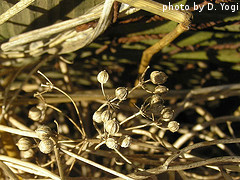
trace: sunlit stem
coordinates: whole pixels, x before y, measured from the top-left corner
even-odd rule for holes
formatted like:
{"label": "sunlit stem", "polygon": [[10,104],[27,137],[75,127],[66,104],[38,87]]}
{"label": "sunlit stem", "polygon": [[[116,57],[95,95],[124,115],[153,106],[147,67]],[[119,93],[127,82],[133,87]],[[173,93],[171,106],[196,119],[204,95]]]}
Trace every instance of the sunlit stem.
{"label": "sunlit stem", "polygon": [[140,111],[127,118],[121,122],[120,121],[120,125],[121,125],[136,117],[139,115],[140,115],[143,113]]}

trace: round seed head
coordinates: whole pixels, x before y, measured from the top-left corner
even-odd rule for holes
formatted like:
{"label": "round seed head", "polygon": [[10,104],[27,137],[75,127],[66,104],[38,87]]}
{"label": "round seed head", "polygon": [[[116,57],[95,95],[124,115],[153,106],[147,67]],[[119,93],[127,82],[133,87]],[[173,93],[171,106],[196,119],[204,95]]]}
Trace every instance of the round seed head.
{"label": "round seed head", "polygon": [[153,71],[150,75],[150,79],[153,84],[161,84],[165,83],[167,79],[167,75],[163,72],[159,71]]}
{"label": "round seed head", "polygon": [[34,152],[33,149],[31,149],[24,151],[20,151],[20,157],[24,159],[29,159],[33,157],[34,156]]}
{"label": "round seed head", "polygon": [[121,143],[121,147],[126,148],[130,146],[132,140],[131,137],[126,135],[122,140]]}
{"label": "round seed head", "polygon": [[179,127],[180,124],[178,122],[174,121],[170,121],[168,124],[168,127],[171,132],[175,132],[178,131]]}
{"label": "round seed head", "polygon": [[32,146],[32,142],[29,138],[25,137],[21,138],[20,138],[16,144],[18,147],[20,151],[24,151],[29,150]]}
{"label": "round seed head", "polygon": [[114,149],[118,147],[117,141],[113,138],[107,138],[106,142],[106,146],[111,149]]}
{"label": "round seed head", "polygon": [[163,104],[163,100],[161,96],[157,94],[153,94],[155,95],[152,95],[150,103],[151,105],[156,104]]}
{"label": "round seed head", "polygon": [[39,139],[42,140],[49,139],[49,138],[52,134],[52,132],[49,126],[43,125],[42,125],[38,126],[38,127],[35,131]]}
{"label": "round seed head", "polygon": [[109,74],[104,70],[102,71],[97,75],[97,79],[99,83],[104,84],[108,81],[109,77]]}
{"label": "round seed head", "polygon": [[116,119],[112,119],[110,120],[109,120],[105,122],[104,123],[104,127],[105,131],[111,135],[113,135],[119,131],[120,127],[120,126],[117,120]]}
{"label": "round seed head", "polygon": [[38,144],[39,149],[42,153],[47,154],[51,152],[52,152],[53,148],[54,148],[54,144],[52,140],[50,139],[47,139],[40,141],[39,146]]}
{"label": "round seed head", "polygon": [[166,86],[160,85],[159,85],[155,87],[154,93],[157,94],[164,94],[168,92],[169,90]]}
{"label": "round seed head", "polygon": [[118,87],[115,91],[115,95],[118,99],[122,101],[127,99],[128,93],[128,92],[127,88],[123,87]]}
{"label": "round seed head", "polygon": [[150,113],[157,117],[160,117],[162,115],[160,113],[163,107],[162,103],[154,103],[156,104],[152,104],[150,108]]}
{"label": "round seed head", "polygon": [[102,112],[101,115],[101,120],[104,122],[108,121],[109,120],[110,120],[112,115],[110,110],[106,110]]}
{"label": "round seed head", "polygon": [[170,121],[173,117],[174,115],[174,111],[170,108],[163,108],[161,112],[162,118],[162,120],[166,121]]}
{"label": "round seed head", "polygon": [[29,110],[28,117],[34,121],[39,121],[41,119],[42,115],[42,110],[36,107],[33,107]]}
{"label": "round seed head", "polygon": [[100,111],[96,111],[93,115],[92,119],[93,117],[93,121],[95,121],[97,123],[101,123],[102,121],[101,114],[103,113]]}

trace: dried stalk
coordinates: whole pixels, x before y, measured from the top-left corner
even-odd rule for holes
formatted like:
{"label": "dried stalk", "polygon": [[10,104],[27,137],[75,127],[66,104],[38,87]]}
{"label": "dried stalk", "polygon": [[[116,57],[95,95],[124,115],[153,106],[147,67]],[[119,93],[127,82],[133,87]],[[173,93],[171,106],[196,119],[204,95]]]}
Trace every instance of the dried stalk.
{"label": "dried stalk", "polygon": [[61,148],[60,150],[72,157],[73,157],[92,166],[93,166],[107,172],[119,177],[120,177],[126,180],[133,180],[133,179],[121,173],[115,171],[99,164],[92,161],[88,159],[86,159],[78,155],[66,150]]}
{"label": "dried stalk", "polygon": [[19,2],[14,5],[14,6],[9,9],[4,13],[0,15],[0,25],[2,24],[15,15],[26,8],[27,7],[33,2],[36,0],[20,0]]}

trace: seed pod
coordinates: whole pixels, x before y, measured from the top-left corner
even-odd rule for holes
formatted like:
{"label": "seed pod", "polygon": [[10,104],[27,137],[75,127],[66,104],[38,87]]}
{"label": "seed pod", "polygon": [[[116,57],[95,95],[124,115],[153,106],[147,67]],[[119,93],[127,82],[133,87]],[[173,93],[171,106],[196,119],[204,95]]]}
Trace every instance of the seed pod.
{"label": "seed pod", "polygon": [[163,104],[163,100],[161,96],[157,94],[153,94],[155,95],[152,95],[150,103],[151,105],[156,104]]}
{"label": "seed pod", "polygon": [[168,127],[171,132],[175,132],[178,131],[179,127],[180,124],[178,122],[174,121],[170,121],[168,124]]}
{"label": "seed pod", "polygon": [[52,132],[49,126],[43,125],[42,125],[38,126],[38,127],[35,131],[39,139],[42,140],[49,139],[49,138],[52,134]]}
{"label": "seed pod", "polygon": [[117,98],[121,101],[126,100],[128,95],[128,91],[127,88],[123,87],[119,87],[115,90],[115,94],[116,98]]}
{"label": "seed pod", "polygon": [[101,120],[104,122],[108,121],[109,120],[110,120],[112,115],[110,110],[106,110],[102,112],[101,116]]}
{"label": "seed pod", "polygon": [[114,149],[118,147],[117,141],[113,138],[107,138],[106,142],[106,146],[111,149]]}
{"label": "seed pod", "polygon": [[113,135],[119,131],[120,127],[120,126],[117,120],[116,119],[113,119],[109,120],[105,122],[104,123],[104,127],[105,131],[109,133],[111,135]]}
{"label": "seed pod", "polygon": [[121,142],[121,147],[126,148],[130,146],[132,140],[130,136],[126,135],[125,138],[124,136]]}
{"label": "seed pod", "polygon": [[159,71],[153,71],[150,75],[150,79],[153,84],[161,84],[165,83],[167,79],[167,75],[163,72]]}
{"label": "seed pod", "polygon": [[105,71],[101,71],[97,76],[97,79],[99,83],[104,84],[108,81],[109,77],[109,74],[104,70]]}
{"label": "seed pod", "polygon": [[166,86],[160,85],[159,85],[155,87],[154,93],[157,94],[164,94],[168,92],[169,90]]}
{"label": "seed pod", "polygon": [[174,111],[170,108],[165,108],[167,107],[163,108],[161,112],[162,120],[166,121],[170,121],[173,117],[174,115]]}
{"label": "seed pod", "polygon": [[29,110],[28,117],[34,121],[39,121],[41,119],[42,115],[42,110],[41,109],[36,107],[33,107]]}
{"label": "seed pod", "polygon": [[93,121],[95,121],[97,123],[101,123],[102,121],[101,114],[103,113],[100,111],[96,111],[93,115],[92,119],[93,117]]}
{"label": "seed pod", "polygon": [[34,156],[34,152],[33,149],[31,149],[24,151],[20,151],[20,157],[24,159],[29,159],[33,157]]}
{"label": "seed pod", "polygon": [[155,117],[159,117],[162,115],[160,113],[163,108],[163,107],[162,103],[154,103],[156,104],[152,104],[150,108],[150,113],[154,115]]}
{"label": "seed pod", "polygon": [[29,138],[25,137],[21,138],[20,138],[16,144],[18,147],[20,151],[25,151],[29,150],[32,146],[32,142]]}
{"label": "seed pod", "polygon": [[54,144],[52,140],[50,139],[47,139],[40,141],[39,146],[38,144],[39,149],[42,153],[47,154],[51,152],[52,152],[53,148],[54,148]]}

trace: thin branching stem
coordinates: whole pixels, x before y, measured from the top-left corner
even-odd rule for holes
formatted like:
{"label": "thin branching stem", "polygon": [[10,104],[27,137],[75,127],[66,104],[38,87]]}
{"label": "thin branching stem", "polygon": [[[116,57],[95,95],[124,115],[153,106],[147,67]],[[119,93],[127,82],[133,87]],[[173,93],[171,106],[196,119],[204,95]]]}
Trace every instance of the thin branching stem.
{"label": "thin branching stem", "polygon": [[90,165],[100,169],[114,175],[122,178],[126,180],[133,180],[133,179],[123,174],[108,168],[95,162],[88,159],[82,157],[76,154],[61,148],[61,152],[62,151],[70,156],[75,158]]}
{"label": "thin branching stem", "polygon": [[240,138],[235,138],[233,139],[223,139],[210,141],[206,141],[194,144],[190,146],[188,146],[184,148],[177,153],[175,153],[166,160],[163,166],[168,167],[170,163],[178,157],[189,151],[202,147],[214,145],[223,144],[227,144],[238,143],[240,142]]}
{"label": "thin branching stem", "polygon": [[38,138],[37,134],[33,131],[27,131],[14,128],[3,125],[0,125],[0,131],[8,132],[14,134],[22,136],[30,137],[34,138]]}
{"label": "thin branching stem", "polygon": [[[9,162],[8,164],[10,167],[12,163],[13,166],[14,164],[20,166],[27,168],[26,170],[30,169],[29,170],[32,172],[35,172],[35,174],[43,176],[49,177],[55,180],[60,180],[60,177],[56,175],[48,170],[44,168],[42,168],[35,164],[28,162],[23,161],[16,158],[9,157],[4,155],[0,155],[0,160],[1,160],[7,163],[8,162]],[[27,172],[29,171],[25,171]]]}
{"label": "thin branching stem", "polygon": [[1,161],[0,162],[0,167],[3,171],[10,179],[14,180],[18,180],[18,178],[6,164]]}
{"label": "thin branching stem", "polygon": [[64,116],[77,128],[80,133],[82,133],[81,129],[79,127],[73,120],[74,119],[72,119],[61,111],[60,109],[56,108],[56,107],[49,104],[46,104],[46,106],[51,108],[60,113]]}

